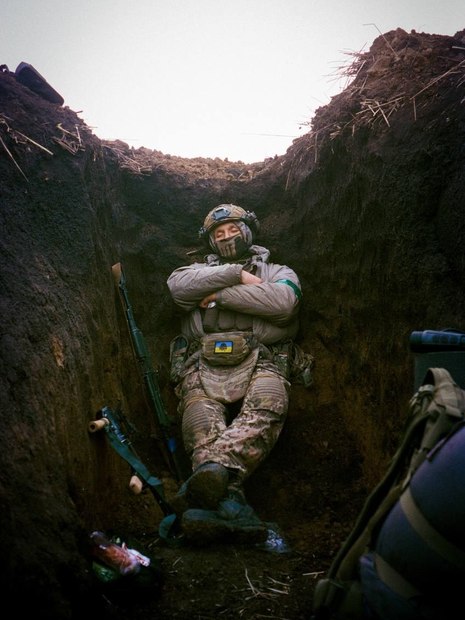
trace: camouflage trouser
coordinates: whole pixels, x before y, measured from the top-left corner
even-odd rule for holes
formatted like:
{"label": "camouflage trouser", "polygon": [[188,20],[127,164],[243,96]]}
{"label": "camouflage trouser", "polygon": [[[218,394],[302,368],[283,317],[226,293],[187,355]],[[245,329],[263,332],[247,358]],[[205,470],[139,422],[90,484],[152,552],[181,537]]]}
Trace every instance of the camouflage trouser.
{"label": "camouflage trouser", "polygon": [[240,411],[229,423],[227,406],[219,401],[209,398],[203,387],[199,370],[194,368],[184,379],[177,391],[180,401],[179,411],[182,415],[182,431],[185,450],[191,456],[193,470],[203,463],[213,461],[233,470],[237,473],[239,480],[244,480],[267,456],[277,441],[284,424],[288,408],[288,398],[289,382],[278,373],[274,364],[266,360],[259,360],[254,370],[244,396]]}

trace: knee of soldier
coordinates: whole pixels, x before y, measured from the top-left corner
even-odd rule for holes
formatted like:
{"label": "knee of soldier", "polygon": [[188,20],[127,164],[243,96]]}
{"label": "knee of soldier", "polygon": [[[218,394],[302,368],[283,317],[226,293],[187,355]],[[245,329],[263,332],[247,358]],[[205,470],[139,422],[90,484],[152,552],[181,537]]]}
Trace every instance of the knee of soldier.
{"label": "knee of soldier", "polygon": [[201,432],[205,432],[210,429],[213,421],[223,418],[225,409],[224,405],[207,397],[201,398],[200,397],[187,399],[184,403],[182,418],[182,424],[183,430],[189,430],[194,433]]}
{"label": "knee of soldier", "polygon": [[246,399],[253,409],[266,409],[282,415],[287,412],[289,401],[289,382],[279,374],[265,369],[262,370],[258,369],[251,381],[247,394]]}

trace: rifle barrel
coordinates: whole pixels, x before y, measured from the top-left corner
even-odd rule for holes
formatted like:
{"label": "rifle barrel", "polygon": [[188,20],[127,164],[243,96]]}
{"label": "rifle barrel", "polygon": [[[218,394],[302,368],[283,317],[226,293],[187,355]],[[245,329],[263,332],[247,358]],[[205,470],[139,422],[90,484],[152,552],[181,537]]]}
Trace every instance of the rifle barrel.
{"label": "rifle barrel", "polygon": [[167,459],[170,469],[176,476],[178,480],[182,480],[182,470],[176,457],[177,443],[171,432],[171,423],[163,402],[145,338],[137,325],[129,298],[123,269],[120,262],[112,268],[122,301],[124,306],[127,323],[129,329],[134,355],[140,367],[147,399],[154,414],[162,435],[162,438],[167,449]]}

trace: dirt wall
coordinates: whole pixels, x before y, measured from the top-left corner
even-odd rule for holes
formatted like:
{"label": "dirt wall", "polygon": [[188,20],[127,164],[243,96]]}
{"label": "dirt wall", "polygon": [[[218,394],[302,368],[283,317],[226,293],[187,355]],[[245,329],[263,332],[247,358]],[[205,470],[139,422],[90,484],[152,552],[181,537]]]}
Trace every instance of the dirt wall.
{"label": "dirt wall", "polygon": [[[406,403],[412,391],[414,359],[407,342],[412,329],[464,328],[465,277],[463,216],[465,119],[463,102],[464,54],[460,32],[455,38],[395,31],[378,38],[368,53],[354,57],[352,84],[317,113],[307,135],[296,141],[283,156],[254,165],[218,160],[188,160],[145,149],[133,150],[121,142],[101,142],[72,109],[47,102],[21,85],[7,72],[0,73],[1,276],[1,494],[2,582],[16,598],[36,601],[44,617],[79,617],[91,607],[92,578],[84,549],[87,531],[110,527],[126,531],[153,532],[162,514],[151,498],[128,495],[126,466],[100,436],[89,436],[88,424],[102,406],[120,403],[137,428],[137,440],[144,459],[163,479],[169,494],[176,488],[156,445],[154,422],[145,403],[111,269],[118,261],[124,265],[135,315],[147,341],[167,407],[174,414],[177,405],[167,377],[168,344],[177,331],[177,314],[164,283],[173,268],[192,259],[204,213],[219,202],[235,202],[255,211],[262,224],[261,243],[270,247],[274,261],[289,264],[300,274],[304,293],[299,343],[316,356],[315,383],[310,391],[294,385],[288,424],[270,460],[249,480],[247,490],[260,516],[278,522],[305,562],[312,556],[323,569],[346,533],[366,491],[380,475],[398,440]],[[311,583],[295,592],[293,618],[302,617],[302,598],[310,605]],[[166,617],[179,617],[169,605]]]}

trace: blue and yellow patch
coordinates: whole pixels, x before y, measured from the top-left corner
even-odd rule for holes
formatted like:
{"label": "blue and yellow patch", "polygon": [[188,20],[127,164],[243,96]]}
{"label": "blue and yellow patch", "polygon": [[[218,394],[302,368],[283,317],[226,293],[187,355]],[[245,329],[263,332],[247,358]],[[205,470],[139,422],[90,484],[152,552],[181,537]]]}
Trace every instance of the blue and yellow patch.
{"label": "blue and yellow patch", "polygon": [[233,341],[220,340],[219,341],[215,341],[214,348],[214,353],[217,354],[229,354],[233,352]]}

